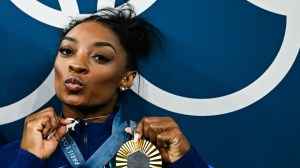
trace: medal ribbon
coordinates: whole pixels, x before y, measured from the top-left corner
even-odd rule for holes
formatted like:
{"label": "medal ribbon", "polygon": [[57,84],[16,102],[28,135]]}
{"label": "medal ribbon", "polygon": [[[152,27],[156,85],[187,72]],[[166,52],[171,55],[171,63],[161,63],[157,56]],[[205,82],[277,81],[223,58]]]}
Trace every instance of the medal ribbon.
{"label": "medal ribbon", "polygon": [[70,134],[68,133],[60,140],[59,144],[64,154],[68,160],[72,167],[76,168],[83,167],[96,168],[103,167],[115,156],[119,149],[125,142],[129,140],[130,136],[130,135],[125,132],[125,128],[130,126],[133,131],[137,123],[128,120],[124,121],[123,121],[121,116],[122,116],[121,112],[118,112],[115,117],[113,123],[112,134],[96,151],[87,161],[85,161],[76,143]]}

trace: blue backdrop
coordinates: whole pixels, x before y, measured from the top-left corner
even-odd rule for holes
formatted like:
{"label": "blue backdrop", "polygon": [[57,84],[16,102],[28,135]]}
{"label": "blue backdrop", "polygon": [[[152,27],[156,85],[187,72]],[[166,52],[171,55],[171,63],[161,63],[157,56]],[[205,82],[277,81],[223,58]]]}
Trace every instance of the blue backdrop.
{"label": "blue backdrop", "polygon": [[[300,63],[298,58],[300,45],[300,1],[290,0],[281,1],[277,0],[233,0],[229,1],[219,0],[210,1],[200,0],[196,1],[190,0],[181,1],[177,0],[129,0],[135,6],[139,14],[146,18],[160,29],[166,37],[164,52],[158,50],[153,52],[150,60],[146,62],[140,61],[140,87],[135,86],[124,97],[125,110],[127,115],[135,120],[139,120],[143,116],[172,116],[176,120],[187,137],[207,162],[215,167],[230,168],[265,168],[300,167],[299,101],[300,89]],[[54,95],[52,70],[59,39],[60,30],[67,22],[70,16],[89,14],[99,8],[106,6],[118,7],[128,1],[94,0],[70,0],[66,1],[40,0],[9,0],[0,2],[0,80],[0,130],[3,144],[20,138],[22,133],[24,117],[47,106],[52,106],[59,112],[60,104]]]}

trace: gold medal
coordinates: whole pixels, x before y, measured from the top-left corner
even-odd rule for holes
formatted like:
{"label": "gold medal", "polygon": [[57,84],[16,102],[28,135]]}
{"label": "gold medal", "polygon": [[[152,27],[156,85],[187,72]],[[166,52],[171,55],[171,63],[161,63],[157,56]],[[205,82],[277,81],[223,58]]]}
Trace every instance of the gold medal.
{"label": "gold medal", "polygon": [[162,159],[160,154],[157,148],[150,142],[146,140],[141,139],[135,143],[134,140],[127,141],[126,143],[122,145],[117,154],[116,159],[116,167],[119,168],[151,168],[161,168],[162,166]]}

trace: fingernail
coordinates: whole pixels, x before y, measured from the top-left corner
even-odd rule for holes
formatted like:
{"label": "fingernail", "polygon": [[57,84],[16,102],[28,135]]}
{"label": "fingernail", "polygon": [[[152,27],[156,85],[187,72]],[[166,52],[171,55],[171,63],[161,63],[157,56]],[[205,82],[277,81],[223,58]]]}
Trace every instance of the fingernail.
{"label": "fingernail", "polygon": [[66,120],[71,121],[72,124],[75,120],[74,118],[73,118],[66,118]]}
{"label": "fingernail", "polygon": [[137,142],[139,138],[139,133],[134,133],[134,142]]}
{"label": "fingernail", "polygon": [[55,130],[46,136],[46,140],[48,140],[55,134],[56,130]]}
{"label": "fingernail", "polygon": [[126,127],[125,130],[125,132],[130,133],[129,127]]}
{"label": "fingernail", "polygon": [[76,119],[72,118],[66,118],[66,120],[74,121]]}

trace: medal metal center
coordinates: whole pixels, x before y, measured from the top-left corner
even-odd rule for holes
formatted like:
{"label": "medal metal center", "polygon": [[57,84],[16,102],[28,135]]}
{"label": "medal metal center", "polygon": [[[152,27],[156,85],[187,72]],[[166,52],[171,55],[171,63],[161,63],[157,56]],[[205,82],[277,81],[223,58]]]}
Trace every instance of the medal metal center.
{"label": "medal metal center", "polygon": [[146,140],[140,139],[139,141],[135,142],[132,140],[128,141],[120,147],[116,157],[116,167],[119,168],[150,168],[148,167],[157,168],[161,168],[162,166],[162,159],[160,154],[157,148],[150,142]]}

